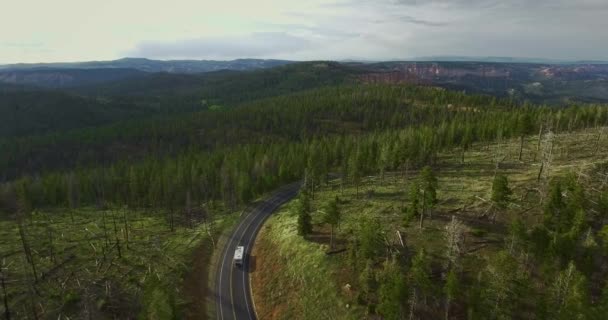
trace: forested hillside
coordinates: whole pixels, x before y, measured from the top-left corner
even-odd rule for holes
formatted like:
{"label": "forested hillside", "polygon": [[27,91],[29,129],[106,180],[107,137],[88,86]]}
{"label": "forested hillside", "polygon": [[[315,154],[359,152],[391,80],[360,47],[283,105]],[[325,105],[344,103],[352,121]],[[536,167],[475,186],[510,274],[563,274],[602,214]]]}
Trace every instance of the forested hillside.
{"label": "forested hillside", "polygon": [[144,115],[153,110],[124,101],[117,100],[91,99],[59,92],[34,90],[27,90],[23,88],[15,87],[0,94],[0,137],[11,137],[44,133],[50,131],[59,131],[105,124],[116,121],[132,118],[137,115]]}
{"label": "forested hillside", "polygon": [[592,129],[558,133],[544,129],[542,134],[524,138],[523,147],[519,138],[471,144],[467,149],[451,148],[441,152],[431,166],[416,165],[394,166],[390,151],[382,147],[376,162],[377,168],[368,168],[365,175],[360,175],[354,159],[340,178],[332,177],[302,190],[300,196],[270,218],[254,246],[256,268],[252,273],[256,310],[260,318],[275,319],[302,318],[377,319],[604,319],[608,310],[608,250],[608,161],[608,137],[603,129]]}
{"label": "forested hillside", "polygon": [[114,81],[127,78],[135,78],[146,73],[133,69],[118,68],[106,69],[90,69],[86,70],[80,69],[68,69],[40,68],[17,70],[4,70],[0,67],[0,83],[6,83],[18,85],[28,85],[36,87],[49,88],[62,88],[86,85]]}
{"label": "forested hillside", "polygon": [[193,73],[198,73],[222,70],[248,70],[262,68],[269,68],[291,63],[291,61],[270,59],[239,59],[228,61],[200,60],[157,60],[142,58],[124,58],[116,60],[56,63],[27,63],[0,65],[0,70],[14,70],[18,71],[36,69],[76,69],[85,71],[93,69],[104,69],[108,70],[117,69],[132,69],[147,72]]}
{"label": "forested hillside", "polygon": [[[93,85],[86,81],[73,80],[73,87],[67,93],[9,84],[0,84],[0,137],[33,135],[48,132],[61,132],[67,130],[102,125],[137,118],[137,120],[124,125],[124,127],[136,126],[143,119],[167,117],[167,115],[227,107],[232,107],[247,101],[314,88],[351,82],[357,70],[331,62],[297,64],[271,69],[245,72],[223,71],[195,75],[160,73],[148,74],[136,73],[128,79]],[[110,69],[100,70],[71,70],[82,78],[92,77],[88,72],[103,72],[108,77],[123,73]]]}
{"label": "forested hillside", "polygon": [[199,74],[186,74],[154,73],[140,78],[135,81],[130,80],[118,81],[102,85],[90,86],[85,86],[75,89],[76,92],[92,95],[149,97],[186,96],[197,100],[204,99],[212,103],[231,104],[308,89],[340,84],[350,80],[354,80],[354,76],[362,72],[361,70],[334,62],[328,62],[319,61],[292,64],[269,69],[245,71],[224,70]]}
{"label": "forested hillside", "polygon": [[[218,232],[235,220],[233,214],[260,196],[288,182],[304,179],[313,199],[330,174],[342,176],[357,195],[366,175],[441,166],[445,152],[456,150],[456,160],[466,162],[472,147],[489,146],[496,142],[514,138],[521,151],[537,134],[567,134],[578,130],[602,128],[608,124],[608,107],[600,105],[557,107],[538,106],[487,96],[466,94],[428,86],[356,83],[352,75],[357,72],[333,63],[318,62],[245,73],[220,73],[202,76],[183,76],[184,82],[175,81],[175,92],[162,87],[172,85],[174,75],[157,75],[158,84],[137,86],[122,92],[120,86],[101,88],[86,98],[60,93],[44,93],[77,108],[93,101],[102,105],[127,104],[126,110],[157,110],[144,117],[84,128],[69,127],[67,119],[49,133],[0,139],[0,213],[10,231],[2,236],[11,244],[1,248],[7,266],[3,267],[3,279],[11,279],[4,293],[9,307],[16,315],[30,314],[51,319],[63,315],[74,317],[82,310],[111,317],[122,313],[178,317],[189,304],[176,284],[187,268],[176,267],[187,263],[187,252],[179,251],[168,257],[178,262],[151,267],[158,254],[180,245],[188,249],[202,242],[212,252]],[[37,104],[39,92],[14,96],[15,101],[26,101],[28,106]],[[605,141],[601,130],[586,142],[599,150]],[[41,128],[36,117],[45,114],[36,110],[27,128]],[[66,300],[59,303],[53,297],[68,293]],[[11,102],[5,112],[10,116],[16,104]],[[153,249],[154,254],[133,254]],[[547,159],[540,157],[541,166],[548,165]],[[78,271],[77,261],[88,267]],[[87,118],[74,118],[79,125]],[[110,114],[132,117],[117,111]],[[24,124],[17,121],[16,131]],[[103,108],[91,107],[97,113]]]}
{"label": "forested hillside", "polygon": [[[557,132],[604,125],[608,116],[605,106],[561,109],[518,106],[489,97],[469,96],[440,89],[396,86],[356,86],[327,88],[254,102],[232,110],[206,111],[197,114],[127,125],[80,131],[69,134],[4,141],[5,155],[1,163],[7,178],[30,172],[43,173],[21,181],[25,189],[38,196],[27,197],[42,205],[63,205],[71,196],[67,191],[77,192],[73,186],[85,187],[78,198],[85,203],[104,201],[149,205],[145,198],[154,199],[164,205],[181,203],[180,198],[194,187],[201,191],[192,193],[195,199],[220,198],[246,202],[252,194],[259,194],[283,182],[302,176],[308,160],[296,155],[309,154],[321,158],[310,163],[323,167],[325,172],[352,157],[370,157],[364,168],[375,167],[376,155],[381,145],[390,145],[391,155],[399,163],[433,163],[437,153],[444,148],[458,146],[465,148],[473,142],[527,135],[538,131],[542,124]],[[96,199],[92,184],[103,189],[104,199]],[[64,173],[44,173],[55,167],[63,168]],[[71,167],[79,168],[74,173],[64,172]],[[42,192],[42,186],[48,186],[53,192]],[[152,190],[161,194],[151,195]]]}

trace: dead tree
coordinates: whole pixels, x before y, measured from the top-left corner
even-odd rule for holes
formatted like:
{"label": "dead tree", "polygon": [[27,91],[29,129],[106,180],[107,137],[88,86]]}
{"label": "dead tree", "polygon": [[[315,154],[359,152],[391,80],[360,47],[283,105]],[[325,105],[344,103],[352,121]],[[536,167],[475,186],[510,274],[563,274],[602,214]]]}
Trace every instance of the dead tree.
{"label": "dead tree", "polygon": [[174,209],[172,205],[169,209],[169,221],[171,233],[175,231],[174,226]]}
{"label": "dead tree", "polygon": [[31,251],[31,248],[27,239],[27,238],[21,215],[19,215],[18,220],[18,228],[21,241],[25,257],[32,270],[32,273],[36,282],[38,281],[38,276],[35,261]]}
{"label": "dead tree", "polygon": [[532,161],[536,162],[538,154],[539,154],[541,145],[543,130],[543,124],[541,123],[538,136],[537,147],[536,153],[534,155],[534,160]]}
{"label": "dead tree", "polygon": [[201,205],[201,209],[202,221],[205,227],[206,232],[208,235],[211,241],[214,248],[215,248],[215,244],[214,233],[215,233],[214,226],[214,221],[213,216],[211,210],[209,210],[208,205],[209,204],[205,203]]}
{"label": "dead tree", "polygon": [[448,259],[448,264],[446,270],[450,269],[450,267],[456,266],[458,260],[460,256],[463,251],[464,237],[465,228],[464,224],[457,219],[453,214],[451,221],[446,227],[446,239],[447,245],[446,252],[446,256]]}
{"label": "dead tree", "polygon": [[11,318],[11,314],[9,305],[8,300],[8,295],[6,287],[6,283],[8,280],[4,270],[8,268],[5,266],[5,262],[3,259],[2,264],[0,268],[0,280],[3,293],[4,315],[6,320],[10,320]]}
{"label": "dead tree", "polygon": [[115,215],[116,214],[112,213],[112,217],[114,229],[115,241],[115,246],[116,246],[119,258],[122,258],[122,254],[121,249],[120,240],[118,236],[119,233],[118,230]]}
{"label": "dead tree", "polygon": [[186,194],[186,200],[184,213],[185,215],[186,225],[190,228],[194,227],[193,226],[192,219],[192,212],[191,199],[191,195],[190,191],[187,191]]}
{"label": "dead tree", "polygon": [[494,175],[495,177],[500,168],[500,166],[505,160],[507,156],[506,155],[506,148],[504,144],[503,146],[502,132],[499,132],[497,138],[496,146],[494,149],[493,155],[494,171]]}
{"label": "dead tree", "polygon": [[547,130],[549,131],[543,136],[543,139],[541,145],[541,164],[537,178],[537,182],[540,182],[541,178],[545,178],[548,177],[549,172],[554,155],[553,153],[554,149],[554,144],[555,134],[551,130]]}
{"label": "dead tree", "polygon": [[128,247],[129,249],[129,225],[127,215],[126,213],[128,208],[126,206],[122,208],[123,217],[124,231],[124,237],[127,249]]}
{"label": "dead tree", "polygon": [[74,225],[74,211],[78,206],[79,208],[79,202],[78,185],[77,187],[75,180],[74,175],[75,174],[71,173],[68,177],[67,186],[68,188],[67,193],[70,217],[72,225],[73,223]]}
{"label": "dead tree", "polygon": [[49,251],[51,260],[54,264],[56,261],[55,257],[54,238],[54,231],[52,227],[52,223],[50,218],[48,214],[46,216],[46,226],[49,245]]}
{"label": "dead tree", "polygon": [[595,142],[595,146],[593,151],[593,155],[594,157],[600,148],[600,142],[602,138],[603,132],[604,134],[605,128],[603,127],[598,129],[598,134]]}
{"label": "dead tree", "polygon": [[102,210],[102,223],[104,235],[105,242],[105,246],[109,246],[110,244],[110,242],[107,230],[106,218],[107,212],[106,210]]}

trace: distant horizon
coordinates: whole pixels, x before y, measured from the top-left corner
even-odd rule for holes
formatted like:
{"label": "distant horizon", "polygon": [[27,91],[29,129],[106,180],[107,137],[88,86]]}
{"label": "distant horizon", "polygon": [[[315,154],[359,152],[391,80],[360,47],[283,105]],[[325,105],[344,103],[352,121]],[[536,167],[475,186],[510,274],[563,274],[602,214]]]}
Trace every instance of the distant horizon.
{"label": "distant horizon", "polygon": [[246,57],[225,59],[173,59],[169,58],[165,59],[140,56],[126,56],[114,59],[74,60],[70,60],[30,62],[0,62],[0,67],[15,66],[42,65],[67,64],[98,63],[111,62],[127,60],[143,60],[165,62],[194,61],[199,62],[227,62],[243,60],[277,61],[300,62],[331,61],[344,63],[345,62],[375,63],[386,62],[468,62],[525,63],[541,63],[556,64],[584,62],[608,63],[608,59],[566,59],[535,57],[497,56],[469,56],[447,55],[439,55],[437,56],[426,56],[403,58],[398,58],[378,60],[361,58],[327,59],[312,59],[308,60],[296,59]]}

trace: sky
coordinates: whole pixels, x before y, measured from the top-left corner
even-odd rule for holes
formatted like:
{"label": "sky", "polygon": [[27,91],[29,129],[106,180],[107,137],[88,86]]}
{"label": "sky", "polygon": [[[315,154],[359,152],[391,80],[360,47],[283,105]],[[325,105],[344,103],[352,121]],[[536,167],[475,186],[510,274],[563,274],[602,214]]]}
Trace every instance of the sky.
{"label": "sky", "polygon": [[239,58],[272,58],[296,60],[401,60],[430,56],[521,57],[608,60],[608,0],[302,0],[52,0],[0,0],[3,13],[0,23],[0,63],[110,60],[125,57],[144,57],[154,59],[206,59],[227,60]]}

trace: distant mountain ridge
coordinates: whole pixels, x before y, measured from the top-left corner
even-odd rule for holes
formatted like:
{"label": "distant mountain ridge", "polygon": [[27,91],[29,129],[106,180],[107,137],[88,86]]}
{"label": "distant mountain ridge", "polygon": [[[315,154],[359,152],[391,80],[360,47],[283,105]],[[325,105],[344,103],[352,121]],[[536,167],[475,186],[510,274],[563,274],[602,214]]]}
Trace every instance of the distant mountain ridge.
{"label": "distant mountain ridge", "polygon": [[529,57],[509,57],[487,56],[424,56],[422,57],[416,57],[410,60],[413,61],[436,62],[473,62],[496,63],[515,63],[538,64],[608,64],[608,61],[600,60],[586,60],[564,59],[537,58]]}
{"label": "distant mountain ridge", "polygon": [[124,58],[119,60],[107,61],[98,61],[63,63],[48,63],[0,65],[0,83],[31,86],[46,88],[65,88],[104,83],[119,80],[137,78],[153,73],[190,74],[206,73],[223,70],[238,71],[244,71],[271,68],[292,63],[292,61],[280,60],[242,59],[227,61],[199,60],[170,60],[166,61],[141,58]]}
{"label": "distant mountain ridge", "polygon": [[24,63],[0,65],[0,72],[8,70],[18,70],[45,69],[49,68],[58,69],[133,69],[146,72],[192,73],[200,73],[221,70],[239,70],[239,71],[274,67],[291,63],[294,61],[267,59],[240,59],[227,61],[211,60],[155,60],[143,58],[123,58],[118,60],[56,63]]}
{"label": "distant mountain ridge", "polygon": [[7,84],[48,88],[62,88],[103,83],[146,75],[149,73],[134,69],[117,68],[99,69],[72,69],[50,68],[34,68],[32,69],[22,69],[0,70],[0,83]]}

